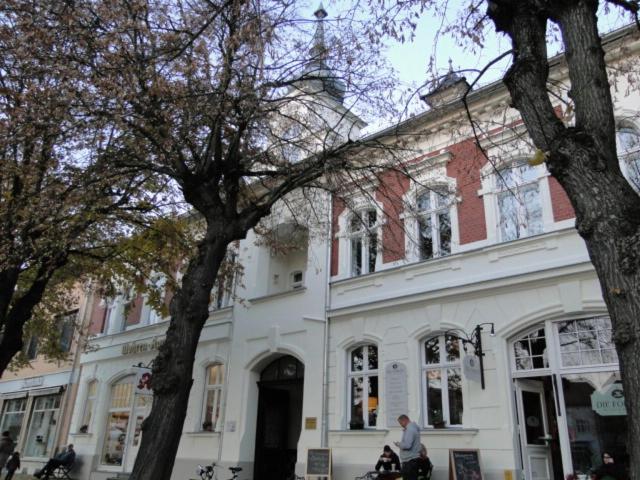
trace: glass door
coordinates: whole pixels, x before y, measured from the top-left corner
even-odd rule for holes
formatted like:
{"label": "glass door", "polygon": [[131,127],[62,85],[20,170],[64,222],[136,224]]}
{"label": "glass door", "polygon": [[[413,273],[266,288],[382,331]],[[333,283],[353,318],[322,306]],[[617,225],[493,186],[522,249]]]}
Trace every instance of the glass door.
{"label": "glass door", "polygon": [[554,480],[550,442],[553,438],[550,434],[545,397],[544,384],[542,380],[526,379],[517,379],[516,384],[516,393],[518,416],[518,422],[520,434],[525,475],[528,480]]}
{"label": "glass door", "polygon": [[128,436],[125,467],[125,472],[131,472],[135,463],[141,440],[142,432],[142,423],[150,413],[153,397],[152,395],[136,393],[133,418],[129,425],[130,431]]}

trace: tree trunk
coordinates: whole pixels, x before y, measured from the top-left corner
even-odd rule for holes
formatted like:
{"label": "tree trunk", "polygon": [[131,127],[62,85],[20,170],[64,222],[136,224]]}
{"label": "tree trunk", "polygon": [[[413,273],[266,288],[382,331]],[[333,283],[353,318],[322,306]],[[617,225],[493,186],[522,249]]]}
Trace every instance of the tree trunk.
{"label": "tree trunk", "polygon": [[229,241],[209,229],[207,236],[200,244],[196,255],[190,262],[182,281],[182,285],[173,298],[170,305],[171,318],[165,342],[160,348],[152,368],[152,386],[154,393],[151,413],[142,426],[143,436],[131,477],[136,480],[170,480],[183,428],[192,382],[193,365],[201,331],[208,317],[210,294],[220,266],[225,256]]}
{"label": "tree trunk", "polygon": [[[640,480],[640,346],[637,339],[640,326],[640,198],[621,174],[615,148],[615,118],[605,66],[604,53],[598,33],[596,13],[599,2],[586,0],[567,0],[553,3],[549,10],[539,10],[535,1],[489,2],[489,14],[499,31],[504,31],[511,37],[514,49],[514,62],[505,78],[514,106],[519,110],[536,147],[546,152],[549,171],[564,188],[576,212],[576,226],[586,245],[597,274],[612,323],[625,394],[631,479]],[[557,23],[562,31],[571,84],[570,96],[574,100],[576,116],[575,127],[565,127],[556,116],[546,88],[548,69],[545,32],[548,19]]]}

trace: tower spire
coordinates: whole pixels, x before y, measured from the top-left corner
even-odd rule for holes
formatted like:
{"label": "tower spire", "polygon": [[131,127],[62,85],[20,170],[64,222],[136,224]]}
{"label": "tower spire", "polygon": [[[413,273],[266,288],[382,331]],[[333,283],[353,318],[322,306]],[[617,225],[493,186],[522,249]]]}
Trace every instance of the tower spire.
{"label": "tower spire", "polygon": [[325,29],[324,20],[328,15],[321,2],[313,15],[314,15],[317,20],[316,30],[314,36],[313,45],[310,51],[312,57],[312,61],[324,63],[325,59],[326,59],[327,49],[325,41]]}

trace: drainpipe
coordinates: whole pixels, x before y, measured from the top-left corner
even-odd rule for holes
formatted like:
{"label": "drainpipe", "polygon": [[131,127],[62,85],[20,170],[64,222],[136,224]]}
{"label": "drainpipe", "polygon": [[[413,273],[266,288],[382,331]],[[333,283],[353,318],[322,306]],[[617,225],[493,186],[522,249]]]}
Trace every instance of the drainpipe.
{"label": "drainpipe", "polygon": [[330,309],[330,286],[331,274],[333,217],[333,206],[332,197],[330,193],[329,198],[329,213],[327,250],[325,292],[324,337],[323,374],[322,410],[321,429],[321,447],[328,447],[328,409],[329,393],[328,389],[329,377],[328,371],[329,357],[329,317],[328,313]]}
{"label": "drainpipe", "polygon": [[[65,398],[61,416],[62,421],[57,433],[57,438],[55,443],[56,449],[61,446],[62,429],[66,428],[66,436],[63,443],[68,443],[68,437],[71,432],[71,425],[73,410],[73,405],[71,402],[76,400],[79,392],[79,381],[81,368],[80,361],[82,353],[83,341],[87,340],[82,334],[84,328],[88,328],[91,314],[91,308],[88,308],[93,305],[94,297],[94,290],[90,284],[89,292],[85,298],[82,314],[82,317],[79,322],[79,332],[78,339],[75,345],[72,366],[66,390]],[[78,383],[78,387],[74,390],[73,385]]]}

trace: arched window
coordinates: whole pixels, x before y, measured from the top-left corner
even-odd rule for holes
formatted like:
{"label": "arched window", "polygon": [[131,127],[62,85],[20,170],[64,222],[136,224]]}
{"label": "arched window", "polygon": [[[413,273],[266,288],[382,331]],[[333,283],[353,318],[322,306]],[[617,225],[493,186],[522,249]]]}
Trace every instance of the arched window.
{"label": "arched window", "polygon": [[206,381],[203,411],[203,416],[202,429],[205,431],[218,431],[220,427],[219,423],[221,415],[222,394],[224,381],[224,366],[220,364],[210,365],[206,370]]}
{"label": "arched window", "polygon": [[351,429],[371,428],[377,426],[377,419],[379,402],[378,377],[378,348],[374,345],[369,344],[354,348],[349,353],[348,385],[349,393],[349,425]]}
{"label": "arched window", "polygon": [[121,379],[112,385],[103,450],[102,463],[106,465],[122,465],[126,443],[134,397],[134,384],[135,376],[131,375]]}
{"label": "arched window", "polygon": [[88,433],[90,429],[91,425],[92,414],[94,409],[97,396],[98,383],[97,380],[92,380],[87,383],[87,391],[82,420],[80,424],[79,433]]}
{"label": "arched window", "polygon": [[617,150],[619,157],[621,171],[627,180],[636,191],[640,193],[640,132],[631,126],[622,126],[618,128],[616,135]]}
{"label": "arched window", "polygon": [[542,206],[539,189],[540,167],[529,166],[526,161],[516,161],[498,170],[495,175],[500,237],[501,241],[508,241],[543,233]]}
{"label": "arched window", "polygon": [[447,255],[451,253],[451,237],[452,239],[450,214],[451,196],[443,189],[433,189],[435,190],[425,191],[417,197],[416,205],[418,221],[417,222],[420,260],[425,260],[436,257]]}
{"label": "arched window", "polygon": [[461,378],[461,356],[460,351],[461,343],[458,337],[446,334],[432,337],[423,342],[423,386],[425,394],[426,424],[434,427],[457,426],[462,424],[463,407]]}
{"label": "arched window", "polygon": [[525,370],[533,370],[547,368],[549,367],[549,362],[547,350],[547,344],[544,325],[543,325],[517,339],[513,344],[513,352],[516,370],[520,371]]}
{"label": "arched window", "polygon": [[376,271],[376,265],[378,246],[377,221],[377,213],[375,209],[368,209],[352,215],[349,224],[349,233],[351,250],[350,254],[351,276],[358,276],[364,274]]}

